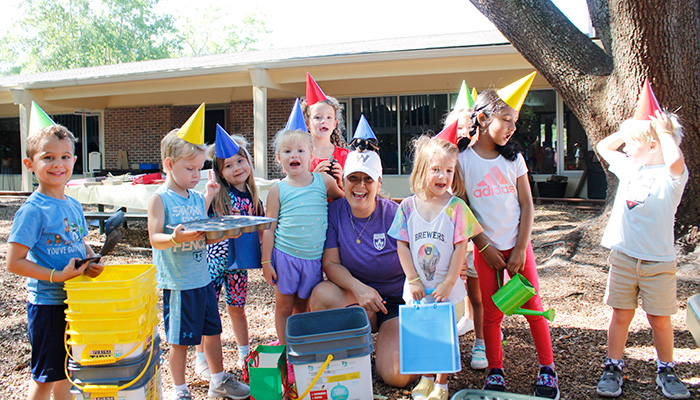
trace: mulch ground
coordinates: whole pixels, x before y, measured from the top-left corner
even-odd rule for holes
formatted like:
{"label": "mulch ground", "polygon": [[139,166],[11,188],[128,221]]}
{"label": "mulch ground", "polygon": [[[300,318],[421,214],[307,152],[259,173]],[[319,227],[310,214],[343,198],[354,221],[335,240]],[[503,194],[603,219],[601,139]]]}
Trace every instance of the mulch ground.
{"label": "mulch ground", "polygon": [[[606,349],[606,332],[612,310],[602,303],[607,275],[606,251],[599,244],[607,216],[581,212],[563,205],[536,206],[536,219],[532,237],[537,259],[542,299],[545,308],[556,308],[556,318],[550,325],[556,365],[563,399],[596,399],[595,386],[601,371]],[[23,278],[7,272],[4,257],[13,216],[22,200],[0,198],[0,380],[0,399],[26,399],[30,352],[26,331],[26,291]],[[680,257],[678,271],[678,295],[679,311],[672,319],[675,335],[677,373],[689,387],[694,398],[700,398],[700,352],[686,325],[686,304],[689,296],[700,293],[700,252]],[[655,356],[650,329],[643,311],[639,310],[631,326],[625,357],[627,365],[625,371],[626,379],[622,399],[664,399],[654,382]],[[532,395],[537,370],[537,360],[527,324],[522,316],[505,317],[503,325],[505,370],[509,392]],[[247,311],[252,347],[275,340],[274,317],[274,293],[264,280],[259,270],[249,273],[249,289]],[[151,263],[151,254],[144,223],[129,223],[129,228],[124,230],[124,239],[117,247],[113,255],[105,259],[107,264]],[[478,389],[484,384],[485,372],[468,369],[473,331],[460,338],[463,370],[451,376],[448,382],[451,394],[465,388]],[[240,371],[236,370],[237,350],[230,323],[224,305],[220,304],[224,332],[222,336],[225,366],[240,377]],[[373,382],[375,398],[410,399],[410,387],[403,389],[390,388],[375,378]],[[197,379],[193,371],[194,355],[192,350],[188,370],[188,381],[196,399],[207,398],[207,383]],[[171,394],[171,382],[167,361],[169,346],[163,341],[163,362],[162,375],[164,398]],[[97,249],[105,238],[94,228],[86,240]]]}

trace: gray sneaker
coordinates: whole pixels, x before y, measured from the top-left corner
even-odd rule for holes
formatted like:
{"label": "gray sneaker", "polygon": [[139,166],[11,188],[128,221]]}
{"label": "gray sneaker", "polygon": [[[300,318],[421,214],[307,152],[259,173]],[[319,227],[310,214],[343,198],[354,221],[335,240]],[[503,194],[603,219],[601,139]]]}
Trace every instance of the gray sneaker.
{"label": "gray sneaker", "polygon": [[685,399],[690,397],[690,393],[683,383],[676,375],[673,367],[663,367],[659,369],[656,380],[657,385],[662,389],[664,396],[671,399]]}
{"label": "gray sneaker", "polygon": [[235,380],[233,375],[229,373],[226,373],[223,381],[218,387],[214,387],[212,382],[210,382],[208,393],[208,397],[235,399],[244,399],[250,397],[250,390],[248,386]]}
{"label": "gray sneaker", "polygon": [[604,397],[617,397],[621,395],[622,391],[623,378],[621,369],[615,365],[609,364],[605,366],[605,368],[597,386],[597,394]]}
{"label": "gray sneaker", "polygon": [[175,393],[169,398],[172,400],[193,400],[193,399],[190,392],[188,391],[180,391]]}

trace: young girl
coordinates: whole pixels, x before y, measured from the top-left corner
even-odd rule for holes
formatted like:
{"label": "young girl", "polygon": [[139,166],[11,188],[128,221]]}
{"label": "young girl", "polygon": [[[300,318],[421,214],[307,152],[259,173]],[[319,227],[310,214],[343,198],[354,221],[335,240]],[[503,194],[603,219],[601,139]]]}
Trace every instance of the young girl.
{"label": "young girl", "polygon": [[[239,238],[223,241],[207,246],[207,262],[218,300],[223,285],[226,293],[226,308],[231,320],[234,334],[238,348],[237,368],[243,369],[246,357],[250,351],[247,318],[245,312],[248,284],[247,268],[260,268],[261,255],[260,250],[261,232],[241,233]],[[225,152],[220,148],[211,145],[208,150],[208,158],[213,160],[213,168],[216,181],[222,189],[216,195],[208,212],[208,217],[215,217],[234,214],[262,216],[264,212],[262,202],[259,198],[257,189],[252,171],[253,167],[250,155],[246,149],[248,143],[245,138],[239,135],[230,136],[223,129],[217,131],[217,146],[221,147],[220,142],[227,141],[231,152]],[[196,358],[195,371],[203,380],[208,380],[209,372],[202,345],[196,347]],[[234,153],[235,148],[239,149]]]}
{"label": "young girl", "polygon": [[[511,102],[517,109],[510,106],[494,90],[487,90],[478,95],[472,114],[472,136],[478,135],[474,144],[459,154],[459,161],[464,174],[467,197],[476,217],[484,228],[484,232],[473,240],[475,246],[474,261],[478,274],[484,310],[483,319],[486,350],[489,372],[483,389],[506,391],[501,343],[501,324],[503,314],[490,298],[499,288],[497,276],[502,277],[505,268],[511,277],[519,272],[540,292],[534,255],[530,241],[530,236],[534,218],[534,210],[524,158],[514,143],[508,142],[515,131],[521,102]],[[559,393],[553,358],[549,327],[543,316],[526,316],[536,348],[540,367],[535,389],[535,396],[559,399]],[[541,298],[537,294],[521,307],[527,309],[542,310]]]}
{"label": "young girl", "polygon": [[284,179],[272,186],[267,198],[267,216],[276,219],[271,228],[263,232],[262,257],[263,272],[266,281],[275,287],[276,300],[275,323],[280,344],[286,344],[286,320],[294,311],[301,312],[306,311],[308,298],[316,284],[322,281],[321,258],[326,235],[327,221],[327,197],[334,199],[344,195],[330,175],[322,173],[313,173],[309,171],[309,163],[312,157],[313,148],[309,134],[299,130],[282,130],[275,137],[276,159],[287,175]]}
{"label": "young girl", "polygon": [[[342,185],[343,168],[349,150],[345,148],[345,143],[340,130],[342,123],[342,109],[340,104],[335,98],[325,96],[314,80],[308,74],[307,79],[307,95],[301,104],[305,120],[312,138],[312,142],[314,150],[314,156],[310,163],[310,171],[315,172],[324,172],[331,171],[333,175],[339,182],[339,186]],[[331,156],[337,162],[330,161]]]}
{"label": "young girl", "polygon": [[[464,284],[458,278],[464,259],[469,238],[481,232],[482,228],[463,200],[457,196],[464,196],[464,184],[457,162],[458,150],[454,144],[442,139],[431,139],[426,134],[415,141],[416,154],[413,171],[410,178],[411,191],[416,195],[404,199],[400,205],[388,234],[397,239],[397,249],[400,261],[406,275],[403,298],[406,302],[419,301],[426,296],[426,289],[433,289],[432,295],[436,302],[448,301],[454,304],[464,299],[466,295]],[[444,400],[448,399],[447,374],[423,375],[411,394],[414,400]]]}
{"label": "young girl", "polygon": [[[461,277],[464,281],[472,311],[473,323],[475,338],[472,350],[470,365],[471,369],[485,369],[488,365],[485,352],[485,345],[483,329],[483,310],[481,292],[479,286],[478,274],[473,262],[473,244],[469,243],[466,256],[463,265],[461,273]],[[476,137],[471,137],[470,130],[472,125],[470,117],[472,110],[463,108],[454,110],[445,118],[445,127],[457,120],[457,125],[458,147],[462,150],[476,141]],[[461,334],[466,333],[468,322],[466,315],[458,322],[458,332]]]}

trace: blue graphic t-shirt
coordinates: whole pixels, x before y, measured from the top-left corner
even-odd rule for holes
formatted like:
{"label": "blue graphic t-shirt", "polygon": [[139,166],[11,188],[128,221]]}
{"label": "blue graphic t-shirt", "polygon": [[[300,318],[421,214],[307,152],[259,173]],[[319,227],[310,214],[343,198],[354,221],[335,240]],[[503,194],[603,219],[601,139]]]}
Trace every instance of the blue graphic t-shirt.
{"label": "blue graphic t-shirt", "polygon": [[[86,258],[86,252],[83,238],[87,235],[88,231],[81,204],[76,200],[67,196],[63,199],[58,199],[34,192],[20,208],[15,215],[8,242],[21,244],[29,248],[27,259],[44,267],[61,271],[69,262],[71,258]],[[63,287],[63,283],[51,283],[47,281],[27,278],[28,302],[37,305],[61,305],[67,297]]]}

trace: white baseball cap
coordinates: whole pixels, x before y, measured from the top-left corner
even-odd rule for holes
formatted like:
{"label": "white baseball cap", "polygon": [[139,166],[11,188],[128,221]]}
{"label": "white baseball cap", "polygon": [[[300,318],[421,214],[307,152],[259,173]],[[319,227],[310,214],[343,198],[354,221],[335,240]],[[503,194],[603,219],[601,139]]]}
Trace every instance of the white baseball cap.
{"label": "white baseball cap", "polygon": [[379,155],[373,151],[365,151],[363,152],[353,151],[347,154],[344,170],[344,177],[356,172],[362,172],[366,174],[376,181],[382,176],[382,167]]}

